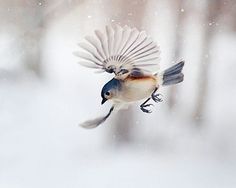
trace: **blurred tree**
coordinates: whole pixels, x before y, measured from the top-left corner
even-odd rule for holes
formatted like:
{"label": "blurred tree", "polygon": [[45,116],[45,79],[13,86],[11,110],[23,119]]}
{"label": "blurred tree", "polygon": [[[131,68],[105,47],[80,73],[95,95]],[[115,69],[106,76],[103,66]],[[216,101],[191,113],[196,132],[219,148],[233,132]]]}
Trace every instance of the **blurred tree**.
{"label": "blurred tree", "polygon": [[[5,22],[5,32],[9,32],[12,38],[11,42],[9,44],[11,50],[14,50],[15,54],[14,54],[17,58],[15,69],[13,67],[11,72],[19,72],[17,69],[27,70],[34,72],[38,75],[42,74],[41,73],[40,58],[41,56],[40,51],[41,53],[40,47],[41,49],[40,39],[42,35],[43,29],[43,23],[40,21],[43,15],[43,6],[36,1],[31,0],[25,1],[27,0],[20,1],[12,0],[8,0],[10,1],[1,2],[1,8],[3,7],[5,8],[2,13],[6,19]],[[17,65],[21,63],[21,66]]]}
{"label": "blurred tree", "polygon": [[10,33],[11,39],[8,45],[10,50],[13,51],[15,59],[11,58],[11,61],[15,61],[15,65],[10,71],[9,69],[7,74],[6,72],[4,77],[16,77],[16,74],[20,75],[22,72],[24,73],[28,71],[34,73],[40,77],[42,76],[41,54],[43,46],[43,39],[46,28],[52,19],[58,19],[62,16],[69,12],[73,8],[75,8],[77,4],[82,2],[84,0],[70,0],[66,1],[62,0],[53,0],[49,2],[42,0],[24,0],[20,1],[14,0],[10,0],[6,1],[0,1],[0,16],[4,17],[5,19],[0,20],[1,25],[6,26],[0,30],[1,32]]}
{"label": "blurred tree", "polygon": [[221,0],[212,0],[206,2],[206,7],[207,5],[205,16],[206,14],[204,29],[204,34],[202,46],[202,53],[201,60],[198,77],[197,83],[198,87],[197,86],[198,90],[195,110],[194,113],[194,120],[199,124],[201,124],[203,115],[204,113],[205,106],[207,102],[208,85],[209,79],[209,70],[211,67],[211,44],[216,32],[215,31],[216,24],[218,20],[218,16],[221,14],[222,2]]}
{"label": "blurred tree", "polygon": [[225,1],[221,1],[221,6],[222,14],[225,15],[220,17],[220,21],[224,23],[225,26],[229,26],[229,27],[233,28],[234,31],[236,31],[236,20],[235,22],[236,14],[236,1],[234,0],[223,0]]}
{"label": "blurred tree", "polygon": [[[181,54],[182,54],[184,37],[183,36],[183,30],[185,18],[186,12],[185,14],[184,1],[182,0],[176,0],[178,1],[174,1],[173,4],[174,11],[175,13],[177,9],[176,24],[175,36],[174,45],[174,58],[173,56],[174,61],[179,60],[180,60]],[[172,110],[175,104],[176,104],[177,96],[178,91],[176,86],[172,86],[171,88],[170,86],[168,100],[169,109]]]}
{"label": "blurred tree", "polygon": [[62,0],[52,0],[49,2],[42,0],[35,1],[33,0],[26,0],[22,2],[22,7],[26,9],[27,15],[23,14],[24,19],[28,20],[25,30],[24,35],[24,41],[25,57],[24,62],[27,69],[31,70],[37,74],[38,76],[42,76],[41,57],[41,53],[43,45],[42,42],[45,30],[48,24],[54,19],[58,19],[68,13],[80,3],[84,0],[70,0],[66,1]]}
{"label": "blurred tree", "polygon": [[[129,0],[131,1],[123,0],[109,0],[107,4],[109,6],[107,9],[107,14],[109,18],[109,22],[112,22],[120,24],[123,26],[126,24],[130,26],[136,27],[139,29],[143,28],[142,27],[142,23],[143,17],[145,13],[145,9],[147,2],[146,0]],[[119,145],[125,142],[130,142],[131,140],[131,128],[134,123],[134,113],[132,112],[132,108],[128,108],[130,109],[120,111],[118,112],[114,125],[112,126],[112,130],[113,134],[112,139],[113,144]]]}

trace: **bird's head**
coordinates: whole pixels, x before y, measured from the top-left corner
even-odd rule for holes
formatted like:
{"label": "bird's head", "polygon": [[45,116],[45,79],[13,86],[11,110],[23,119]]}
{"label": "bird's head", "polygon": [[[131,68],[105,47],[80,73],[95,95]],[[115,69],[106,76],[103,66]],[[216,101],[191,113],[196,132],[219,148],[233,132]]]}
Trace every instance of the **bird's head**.
{"label": "bird's head", "polygon": [[120,80],[118,80],[114,78],[113,79],[106,83],[103,87],[101,93],[102,100],[101,104],[103,104],[108,100],[113,98],[117,96],[118,93],[121,88],[121,85]]}

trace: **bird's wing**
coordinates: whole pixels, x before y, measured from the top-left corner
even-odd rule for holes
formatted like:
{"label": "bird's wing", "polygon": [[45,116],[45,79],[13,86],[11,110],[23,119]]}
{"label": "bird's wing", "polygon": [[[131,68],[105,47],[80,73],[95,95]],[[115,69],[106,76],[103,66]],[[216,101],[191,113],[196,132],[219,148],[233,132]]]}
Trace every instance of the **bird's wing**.
{"label": "bird's wing", "polygon": [[84,128],[89,129],[95,128],[101,124],[106,121],[106,120],[111,114],[115,107],[116,106],[112,106],[109,111],[108,114],[107,114],[104,116],[100,117],[90,120],[88,120],[80,124],[79,125]]}
{"label": "bird's wing", "polygon": [[137,68],[143,70],[148,70],[152,72],[156,72],[159,70],[160,50],[158,45],[143,31],[139,31],[135,28],[131,28],[127,26],[122,27],[118,25],[114,27],[110,26],[106,26],[106,32],[102,32],[97,30],[95,32],[95,36],[92,37],[90,36],[85,37],[86,42],[78,44],[83,50],[73,53],[81,58],[79,62],[83,66],[96,69],[100,72],[105,72],[114,73],[118,77],[131,72],[132,68]]}

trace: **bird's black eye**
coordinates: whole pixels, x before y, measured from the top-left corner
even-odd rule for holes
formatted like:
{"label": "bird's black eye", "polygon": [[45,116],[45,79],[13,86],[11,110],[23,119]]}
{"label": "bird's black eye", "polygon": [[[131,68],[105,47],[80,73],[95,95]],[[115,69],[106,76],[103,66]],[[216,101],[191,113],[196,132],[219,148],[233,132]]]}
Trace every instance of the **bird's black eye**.
{"label": "bird's black eye", "polygon": [[108,96],[110,95],[110,92],[106,92],[105,95]]}

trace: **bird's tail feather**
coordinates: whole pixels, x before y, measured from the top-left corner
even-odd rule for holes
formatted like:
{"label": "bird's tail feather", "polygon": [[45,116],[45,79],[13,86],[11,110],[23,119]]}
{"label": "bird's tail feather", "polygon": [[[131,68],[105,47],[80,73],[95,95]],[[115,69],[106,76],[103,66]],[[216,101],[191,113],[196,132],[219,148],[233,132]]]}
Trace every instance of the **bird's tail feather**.
{"label": "bird's tail feather", "polygon": [[182,72],[183,67],[185,62],[183,61],[180,62],[169,68],[164,71],[161,75],[162,85],[165,86],[176,84],[182,82],[184,78],[184,74]]}

